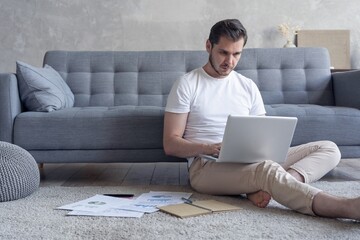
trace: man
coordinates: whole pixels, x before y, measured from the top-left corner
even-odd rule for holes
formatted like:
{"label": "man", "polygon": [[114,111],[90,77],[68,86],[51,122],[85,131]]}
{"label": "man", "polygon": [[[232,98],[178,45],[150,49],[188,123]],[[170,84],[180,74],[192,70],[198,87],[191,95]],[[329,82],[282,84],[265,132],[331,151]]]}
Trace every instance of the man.
{"label": "man", "polygon": [[341,158],[339,150],[335,144],[329,141],[314,142],[290,148],[286,162],[282,166],[270,160],[252,164],[220,163],[202,158],[199,155],[218,155],[221,147],[221,142],[228,114],[239,115],[265,115],[264,105],[257,86],[249,79],[233,71],[239,60],[247,39],[247,33],[240,21],[233,19],[219,21],[212,28],[206,44],[206,49],[209,54],[209,60],[205,66],[187,73],[175,83],[169,95],[164,118],[164,137],[163,141],[166,154],[188,158],[189,162],[189,174],[191,186],[197,191],[209,194],[233,195],[246,194],[248,199],[258,207],[266,207],[271,198],[292,209],[305,214],[329,217],[338,217],[356,219],[360,219],[360,198],[352,199],[339,198],[328,194],[307,184],[319,179],[336,166]]}

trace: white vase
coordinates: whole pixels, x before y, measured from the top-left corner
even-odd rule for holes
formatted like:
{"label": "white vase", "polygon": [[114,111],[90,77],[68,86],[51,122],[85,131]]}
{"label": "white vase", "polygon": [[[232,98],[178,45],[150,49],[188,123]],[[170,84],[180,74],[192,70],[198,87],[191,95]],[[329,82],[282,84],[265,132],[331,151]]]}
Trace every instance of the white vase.
{"label": "white vase", "polygon": [[282,47],[287,48],[292,48],[297,46],[292,42],[293,41],[288,40],[287,43]]}

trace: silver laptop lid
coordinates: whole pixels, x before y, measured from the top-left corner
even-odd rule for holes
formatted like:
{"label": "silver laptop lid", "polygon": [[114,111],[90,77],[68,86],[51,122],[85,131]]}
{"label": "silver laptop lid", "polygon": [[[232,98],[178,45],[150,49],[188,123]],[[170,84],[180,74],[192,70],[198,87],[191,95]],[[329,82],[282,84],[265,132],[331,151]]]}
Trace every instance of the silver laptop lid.
{"label": "silver laptop lid", "polygon": [[276,162],[281,163],[285,161],[292,139],[295,129],[297,121],[297,118],[293,117],[257,116],[236,116],[230,115],[228,118],[225,130],[221,149],[218,161],[221,162],[228,162],[251,163],[267,160],[272,160]]}

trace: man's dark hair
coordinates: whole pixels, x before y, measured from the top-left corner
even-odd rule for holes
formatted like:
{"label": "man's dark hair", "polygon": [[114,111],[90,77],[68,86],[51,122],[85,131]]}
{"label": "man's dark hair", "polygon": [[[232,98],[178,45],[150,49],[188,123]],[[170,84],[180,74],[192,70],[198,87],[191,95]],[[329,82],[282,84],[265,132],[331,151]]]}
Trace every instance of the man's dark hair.
{"label": "man's dark hair", "polygon": [[222,36],[234,40],[232,41],[237,41],[242,38],[244,39],[244,47],[245,45],[248,37],[247,36],[247,32],[245,28],[242,24],[238,19],[227,19],[218,22],[212,27],[210,32],[209,39],[209,40],[212,45],[217,44]]}

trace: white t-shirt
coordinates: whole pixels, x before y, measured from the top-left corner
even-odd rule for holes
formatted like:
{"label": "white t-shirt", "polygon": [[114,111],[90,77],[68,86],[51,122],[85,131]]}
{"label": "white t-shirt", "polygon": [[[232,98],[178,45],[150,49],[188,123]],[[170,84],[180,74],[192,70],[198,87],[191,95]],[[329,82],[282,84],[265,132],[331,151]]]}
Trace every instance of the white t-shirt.
{"label": "white t-shirt", "polygon": [[165,111],[175,113],[189,113],[187,124],[185,129],[184,138],[192,142],[209,143],[217,143],[222,142],[223,136],[228,115],[263,115],[266,113],[261,95],[255,83],[250,79],[234,71],[231,72],[227,77],[219,79],[212,77],[205,72],[203,68],[198,68],[186,74],[181,78],[175,82],[169,94]]}

